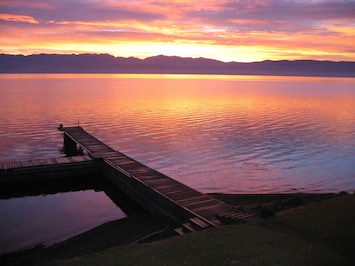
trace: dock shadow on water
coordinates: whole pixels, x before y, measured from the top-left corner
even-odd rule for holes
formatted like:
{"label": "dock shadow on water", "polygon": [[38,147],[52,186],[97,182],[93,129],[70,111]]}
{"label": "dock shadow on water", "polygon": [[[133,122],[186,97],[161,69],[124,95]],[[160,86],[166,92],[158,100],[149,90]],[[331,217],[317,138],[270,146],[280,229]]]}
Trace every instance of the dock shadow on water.
{"label": "dock shadow on water", "polygon": [[9,184],[0,186],[0,255],[11,252],[33,247],[37,245],[50,245],[60,242],[105,223],[114,220],[122,219],[138,213],[144,212],[139,206],[127,197],[124,193],[113,187],[104,179],[99,176],[83,176],[78,178],[65,179],[27,183],[23,184]]}

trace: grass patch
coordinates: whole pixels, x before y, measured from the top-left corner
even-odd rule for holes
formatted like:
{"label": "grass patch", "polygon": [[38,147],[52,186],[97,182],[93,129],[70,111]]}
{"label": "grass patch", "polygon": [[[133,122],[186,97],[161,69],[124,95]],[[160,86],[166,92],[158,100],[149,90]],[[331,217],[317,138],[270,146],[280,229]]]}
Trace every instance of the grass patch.
{"label": "grass patch", "polygon": [[57,265],[148,265],[156,266],[159,265],[327,265],[328,262],[338,265],[345,262],[342,258],[336,255],[320,249],[310,244],[280,232],[274,232],[270,230],[256,226],[246,225],[235,225],[201,232],[154,243],[116,248],[111,249],[103,253],[73,259],[56,264]]}
{"label": "grass patch", "polygon": [[268,222],[269,228],[275,231],[282,231],[286,233],[297,237],[306,241],[330,250],[334,251],[343,256],[348,257],[355,261],[355,194],[349,195],[341,196],[311,204],[288,210],[279,214],[276,219],[274,219]]}

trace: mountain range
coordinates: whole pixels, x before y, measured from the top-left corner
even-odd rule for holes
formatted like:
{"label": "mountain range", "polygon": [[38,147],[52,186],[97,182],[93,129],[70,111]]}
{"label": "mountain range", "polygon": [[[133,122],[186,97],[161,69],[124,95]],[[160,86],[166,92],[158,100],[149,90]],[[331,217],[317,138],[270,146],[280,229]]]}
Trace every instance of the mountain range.
{"label": "mountain range", "polygon": [[149,57],[145,59],[117,57],[106,54],[81,54],[77,55],[71,54],[64,55],[56,54],[16,55],[0,54],[0,73],[138,73],[185,74],[217,74],[240,75],[273,75],[296,76],[318,76],[341,77],[355,77],[355,62],[340,61],[342,62],[307,60],[297,60],[291,61],[287,60],[275,61],[268,60],[259,62],[244,63],[236,62],[223,62],[216,60],[204,58],[186,58],[174,56],[165,56],[161,55],[157,56]]}

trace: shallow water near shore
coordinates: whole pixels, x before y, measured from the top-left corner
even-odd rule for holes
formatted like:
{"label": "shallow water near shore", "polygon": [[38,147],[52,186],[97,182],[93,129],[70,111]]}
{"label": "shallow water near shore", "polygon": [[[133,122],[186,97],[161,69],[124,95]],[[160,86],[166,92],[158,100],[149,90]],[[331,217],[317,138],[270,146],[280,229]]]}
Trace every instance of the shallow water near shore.
{"label": "shallow water near shore", "polygon": [[105,222],[126,217],[125,213],[108,198],[103,191],[97,192],[90,189],[85,191],[59,193],[52,195],[31,196],[22,198],[15,198],[8,200],[0,200],[0,228],[1,232],[0,237],[0,254],[25,248],[29,248],[39,244],[46,245],[50,245],[64,240],[71,236],[77,235]]}
{"label": "shallow water near shore", "polygon": [[120,220],[142,212],[142,209],[118,189],[114,187],[101,176],[92,175],[94,176],[84,176],[64,179],[18,184],[3,184],[0,188],[0,255],[7,252],[11,252],[29,248],[39,245],[49,246],[60,242],[98,226],[114,220]]}

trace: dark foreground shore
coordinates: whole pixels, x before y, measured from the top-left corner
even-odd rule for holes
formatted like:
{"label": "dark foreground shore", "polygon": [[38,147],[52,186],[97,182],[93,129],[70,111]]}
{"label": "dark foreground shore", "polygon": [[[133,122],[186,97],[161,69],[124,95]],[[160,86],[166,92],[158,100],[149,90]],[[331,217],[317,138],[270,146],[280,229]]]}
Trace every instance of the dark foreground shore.
{"label": "dark foreground shore", "polygon": [[[124,219],[109,222],[63,242],[49,247],[38,246],[34,248],[15,253],[5,254],[0,257],[0,265],[22,265],[55,264],[61,261],[69,261],[99,253],[116,248],[129,246],[144,243],[150,243],[171,238],[175,239],[176,234],[173,229],[179,226],[172,222],[161,217],[155,216],[142,211]],[[285,224],[278,224],[273,217],[293,209],[304,208],[318,204],[323,210],[326,215],[327,211],[327,202],[335,198],[351,197],[354,202],[354,195],[345,195],[348,193],[341,193],[339,194],[264,194],[260,195],[210,194],[211,196],[220,200],[237,208],[246,208],[254,211],[265,218],[260,226],[265,228],[269,227],[278,230],[285,229]],[[349,225],[354,220],[354,205],[350,204],[340,204],[335,208],[343,208],[342,212],[349,213]],[[355,242],[354,228],[352,228],[349,235],[351,241]],[[136,265],[143,265],[143,262],[138,261]],[[336,221],[338,217],[328,217]],[[350,258],[345,258],[344,263],[347,263]],[[341,224],[334,224],[334,226],[344,226]],[[334,215],[329,213],[330,216]]]}

